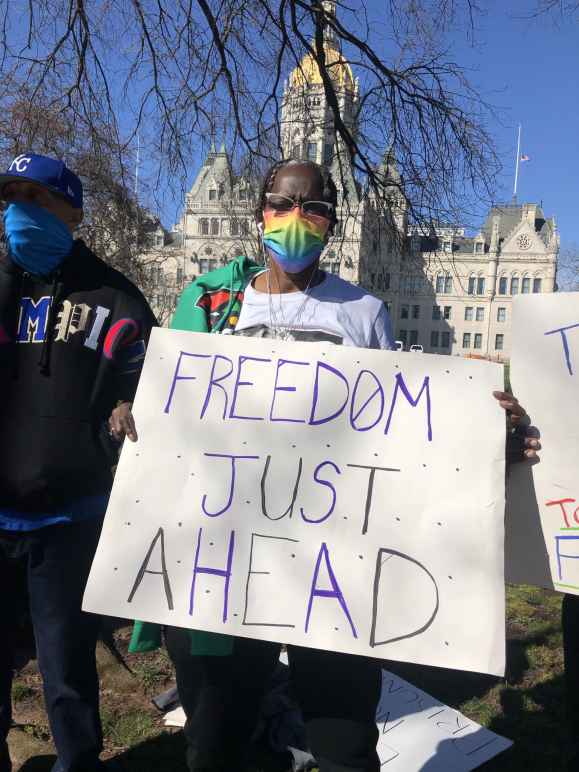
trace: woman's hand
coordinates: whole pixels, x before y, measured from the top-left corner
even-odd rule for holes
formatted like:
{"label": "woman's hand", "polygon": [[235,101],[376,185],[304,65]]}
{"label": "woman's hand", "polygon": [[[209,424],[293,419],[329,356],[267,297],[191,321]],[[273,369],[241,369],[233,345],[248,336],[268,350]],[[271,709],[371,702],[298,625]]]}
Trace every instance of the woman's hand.
{"label": "woman's hand", "polygon": [[494,391],[493,396],[507,413],[509,424],[509,441],[518,445],[518,449],[510,448],[511,461],[538,458],[538,452],[541,448],[538,429],[529,425],[527,414],[525,410],[519,403],[517,398],[507,392],[499,391]]}
{"label": "woman's hand", "polygon": [[122,441],[125,436],[132,442],[136,442],[138,438],[134,418],[131,411],[132,403],[126,402],[121,402],[113,410],[108,422],[110,435],[117,441]]}

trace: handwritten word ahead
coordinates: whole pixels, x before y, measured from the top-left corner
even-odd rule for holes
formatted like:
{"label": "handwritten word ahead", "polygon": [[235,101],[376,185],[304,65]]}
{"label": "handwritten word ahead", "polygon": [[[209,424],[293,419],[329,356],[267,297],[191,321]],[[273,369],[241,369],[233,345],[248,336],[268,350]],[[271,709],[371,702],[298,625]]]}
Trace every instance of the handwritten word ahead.
{"label": "handwritten word ahead", "polygon": [[[396,373],[389,383],[385,383],[377,373],[369,369],[358,369],[353,380],[337,367],[324,362],[250,356],[241,354],[235,357],[218,354],[203,354],[181,350],[178,356],[164,409],[165,414],[170,413],[178,384],[201,380],[203,397],[200,404],[199,419],[204,420],[212,407],[219,412],[223,420],[262,421],[320,426],[346,416],[349,427],[356,432],[366,432],[383,423],[383,433],[388,434],[399,397],[415,408],[424,397],[427,438],[431,442],[433,434],[430,377],[425,375],[415,396],[411,393],[401,372]],[[244,396],[253,390],[263,396],[263,384],[269,380],[273,367],[274,377],[259,414],[249,414],[244,405]],[[293,400],[286,395],[296,395]]]}
{"label": "handwritten word ahead", "polygon": [[[355,600],[358,606],[361,597],[347,599],[342,589],[343,581],[333,562],[328,544],[322,541],[309,568],[308,592],[302,604],[297,605],[294,612],[288,611],[290,598],[297,590],[285,581],[302,543],[297,539],[256,533],[252,533],[247,564],[236,583],[244,589],[242,627],[259,628],[263,631],[271,628],[302,629],[307,636],[315,612],[314,603],[317,599],[318,614],[322,603],[335,603],[352,638],[358,640],[360,627],[367,628],[365,615],[357,619],[350,607]],[[399,551],[382,547],[376,551],[373,578],[367,603],[372,606],[368,644],[370,649],[417,636],[429,629],[437,616],[440,604],[438,584],[432,573],[416,559]],[[199,582],[200,577],[218,578],[223,582],[219,601],[212,600],[211,605],[215,615],[215,623],[227,623],[230,618],[230,596],[236,547],[236,532],[231,529],[220,546],[215,535],[207,539],[202,528],[198,528],[189,593],[188,612],[193,627],[197,626],[198,615],[197,608],[203,595]],[[127,599],[128,605],[133,602],[146,575],[157,576],[162,583],[168,612],[175,612],[174,593],[166,553],[164,528],[159,528],[150,545],[133,583]],[[380,634],[387,626],[390,609],[386,599],[396,583],[392,578],[401,580],[422,598],[423,613],[398,622],[395,633]],[[279,606],[275,620],[264,618],[262,609],[274,592]],[[201,556],[202,550],[212,553],[211,547],[221,547],[226,559],[218,565]],[[301,557],[300,564],[307,563],[308,550]],[[350,580],[352,568],[347,567]]]}

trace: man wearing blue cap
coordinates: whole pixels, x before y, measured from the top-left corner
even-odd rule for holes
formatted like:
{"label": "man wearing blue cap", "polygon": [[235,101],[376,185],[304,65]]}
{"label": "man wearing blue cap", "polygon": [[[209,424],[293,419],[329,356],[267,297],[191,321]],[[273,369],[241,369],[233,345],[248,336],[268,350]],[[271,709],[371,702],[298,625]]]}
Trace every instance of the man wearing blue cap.
{"label": "man wearing blue cap", "polygon": [[6,739],[11,722],[11,692],[16,621],[23,611],[14,589],[16,572],[25,566],[30,607],[49,720],[58,757],[52,772],[91,772],[105,768],[99,760],[102,744],[95,651],[99,617],[81,612],[82,595],[96,547],[112,481],[103,427],[111,415],[111,433],[117,438],[137,439],[130,411],[150,330],[156,321],[142,294],[121,274],[96,257],[73,233],[82,220],[83,191],[80,179],[59,160],[29,153],[17,156],[0,179],[0,198],[5,202],[4,231],[7,252],[0,259],[0,588],[0,772],[9,772],[11,767]]}

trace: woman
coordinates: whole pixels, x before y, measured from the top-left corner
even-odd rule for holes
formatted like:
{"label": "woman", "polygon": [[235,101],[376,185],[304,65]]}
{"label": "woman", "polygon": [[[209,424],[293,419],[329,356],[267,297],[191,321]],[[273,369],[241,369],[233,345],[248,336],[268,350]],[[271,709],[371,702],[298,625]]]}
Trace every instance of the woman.
{"label": "woman", "polygon": [[[319,269],[320,256],[336,224],[337,191],[329,172],[312,162],[284,161],[275,165],[266,176],[256,212],[266,268],[241,257],[219,270],[197,279],[182,295],[172,324],[173,328],[293,340],[325,340],[344,345],[380,349],[394,349],[394,340],[385,304],[362,289]],[[260,700],[278,660],[280,644],[169,628],[165,639],[175,666],[178,689],[187,717],[188,766],[191,772],[242,771],[247,747],[256,723]],[[381,664],[375,659],[291,646],[287,647],[293,685],[304,715],[309,745],[322,772],[377,772],[380,767],[376,746],[378,735],[374,713],[380,696]],[[137,627],[132,651],[148,650],[152,629],[149,625]],[[501,405],[520,418],[524,413],[512,398],[497,392]],[[117,422],[116,431],[122,435],[123,427]]]}

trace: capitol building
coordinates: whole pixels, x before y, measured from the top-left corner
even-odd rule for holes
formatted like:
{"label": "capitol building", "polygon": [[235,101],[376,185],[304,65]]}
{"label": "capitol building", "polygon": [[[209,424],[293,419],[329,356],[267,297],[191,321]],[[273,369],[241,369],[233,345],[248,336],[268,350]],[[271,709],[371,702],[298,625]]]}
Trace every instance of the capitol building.
{"label": "capitol building", "polygon": [[[365,288],[383,300],[389,310],[396,339],[408,350],[411,345],[421,346],[425,352],[490,358],[498,361],[509,360],[512,298],[519,293],[554,292],[559,240],[556,224],[537,203],[512,203],[492,206],[478,234],[469,236],[462,227],[434,225],[426,237],[423,230],[408,225],[408,208],[394,152],[386,148],[378,174],[386,181],[385,206],[356,180],[348,154],[336,137],[331,110],[326,101],[321,77],[314,59],[307,53],[285,82],[280,119],[283,158],[309,159],[328,166],[338,187],[338,226],[322,256],[321,268]],[[166,324],[181,290],[196,277],[221,266],[241,253],[259,260],[259,248],[254,213],[258,192],[249,179],[234,175],[226,146],[212,146],[185,200],[181,219],[174,229],[171,244],[159,230],[156,247],[146,257],[153,281],[152,306]],[[337,94],[342,120],[355,137],[357,109],[360,97],[359,84],[333,36],[327,32],[324,45],[327,67]]]}

